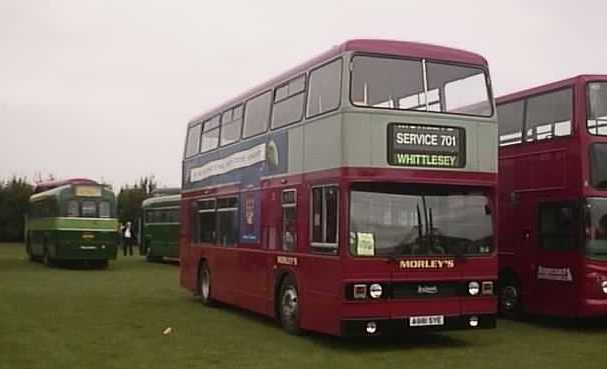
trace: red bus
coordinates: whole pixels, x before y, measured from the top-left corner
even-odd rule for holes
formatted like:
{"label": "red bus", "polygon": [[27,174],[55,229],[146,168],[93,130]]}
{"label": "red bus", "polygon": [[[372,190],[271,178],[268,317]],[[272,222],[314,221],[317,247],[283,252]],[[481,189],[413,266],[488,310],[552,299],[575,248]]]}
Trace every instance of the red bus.
{"label": "red bus", "polygon": [[499,194],[500,222],[499,226],[500,308],[506,315],[515,316],[523,312],[568,317],[587,317],[607,314],[607,156],[607,76],[584,75],[511,94],[497,99],[500,141],[499,158]]}
{"label": "red bus", "polygon": [[494,237],[497,158],[497,124],[486,60],[481,56],[461,50],[416,43],[378,40],[350,40],[188,122],[183,164],[181,256],[180,283],[207,304],[218,301],[277,318],[288,332],[315,331],[335,335],[378,335],[418,329],[494,328],[498,300],[493,286],[497,279],[497,255]]}

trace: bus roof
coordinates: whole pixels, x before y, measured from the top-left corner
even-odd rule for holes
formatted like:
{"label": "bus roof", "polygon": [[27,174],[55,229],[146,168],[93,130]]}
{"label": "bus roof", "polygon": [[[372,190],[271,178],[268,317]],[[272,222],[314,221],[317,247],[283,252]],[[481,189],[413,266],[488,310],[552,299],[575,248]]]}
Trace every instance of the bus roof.
{"label": "bus roof", "polygon": [[251,89],[235,98],[191,119],[188,126],[192,126],[203,120],[213,117],[223,110],[244,102],[249,98],[259,94],[291,79],[317,65],[334,58],[346,52],[359,52],[417,58],[424,58],[486,66],[487,62],[485,58],[478,54],[458,49],[428,44],[413,42],[376,39],[353,39],[344,42],[282,74]]}
{"label": "bus roof", "polygon": [[64,185],[57,187],[52,188],[45,191],[33,194],[30,198],[30,202],[35,202],[46,198],[58,196],[60,194],[65,190],[71,188],[70,184],[64,184]]}
{"label": "bus roof", "polygon": [[175,203],[180,201],[181,200],[181,196],[180,194],[178,195],[158,196],[149,198],[144,200],[142,203],[142,207],[144,208],[154,206],[158,206],[164,204]]}
{"label": "bus roof", "polygon": [[582,74],[569,78],[533,87],[512,93],[496,98],[496,104],[502,104],[518,100],[530,96],[545,92],[559,89],[576,83],[577,82],[586,83],[592,81],[607,81],[607,75],[589,74]]}
{"label": "bus roof", "polygon": [[165,188],[158,188],[154,189],[151,193],[151,195],[155,197],[158,196],[173,195],[180,194],[181,192],[181,188],[177,187],[169,187]]}
{"label": "bus roof", "polygon": [[69,178],[71,179],[56,180],[38,183],[34,186],[33,193],[38,193],[50,190],[51,189],[66,185],[73,184],[83,184],[98,185],[98,182],[90,179],[84,178]]}

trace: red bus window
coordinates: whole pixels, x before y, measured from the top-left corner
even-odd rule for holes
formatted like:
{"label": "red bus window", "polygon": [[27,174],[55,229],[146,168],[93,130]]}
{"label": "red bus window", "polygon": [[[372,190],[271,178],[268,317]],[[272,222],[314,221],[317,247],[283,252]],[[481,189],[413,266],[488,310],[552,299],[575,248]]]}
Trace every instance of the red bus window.
{"label": "red bus window", "polygon": [[338,188],[335,186],[328,186],[326,187],[317,187],[312,190],[312,250],[322,252],[337,253],[338,198]]}
{"label": "red bus window", "polygon": [[527,101],[525,125],[526,131],[526,140],[530,141],[550,139],[554,137],[571,135],[572,126],[573,104],[573,93],[571,88],[531,97]]}
{"label": "red bus window", "polygon": [[297,225],[296,218],[297,214],[296,207],[296,190],[285,190],[282,194],[282,249],[285,251],[294,251],[297,244]]}
{"label": "red bus window", "polygon": [[607,135],[607,82],[596,82],[588,84],[588,100],[587,127],[589,132],[594,135],[599,135],[603,136]]}
{"label": "red bus window", "polygon": [[198,207],[198,229],[199,233],[198,240],[199,242],[208,243],[216,243],[216,217],[215,200],[207,200],[199,202]]}
{"label": "red bus window", "polygon": [[522,136],[524,116],[524,101],[520,100],[515,102],[501,105],[497,108],[499,120],[498,126],[499,134],[499,146],[505,146],[522,143]]}
{"label": "red bus window", "polygon": [[563,204],[553,203],[540,206],[540,243],[542,248],[548,250],[569,250],[577,247],[581,226],[579,220],[579,208],[576,204],[567,203]]}
{"label": "red bus window", "polygon": [[239,206],[238,199],[234,197],[234,198],[217,199],[217,240],[219,245],[224,246],[235,246],[239,239]]}

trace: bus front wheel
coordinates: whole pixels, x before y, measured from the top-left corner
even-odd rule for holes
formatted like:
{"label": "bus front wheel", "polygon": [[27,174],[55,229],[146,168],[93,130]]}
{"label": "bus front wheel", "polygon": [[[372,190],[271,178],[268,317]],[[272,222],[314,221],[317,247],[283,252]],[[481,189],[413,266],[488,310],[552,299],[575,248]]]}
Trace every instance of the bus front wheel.
{"label": "bus front wheel", "polygon": [[515,319],[520,318],[522,310],[522,306],[520,292],[520,287],[518,283],[512,278],[507,278],[502,284],[500,288],[499,303],[499,310],[501,315],[507,318],[511,319]]}
{"label": "bus front wheel", "polygon": [[213,300],[211,297],[211,283],[212,279],[211,276],[211,272],[206,262],[203,262],[199,269],[199,278],[198,276],[199,284],[199,288],[200,300],[204,305],[209,306],[213,306]]}
{"label": "bus front wheel", "polygon": [[279,298],[279,316],[282,327],[289,333],[295,335],[299,335],[303,332],[300,327],[300,300],[297,285],[293,277],[287,275],[281,286]]}

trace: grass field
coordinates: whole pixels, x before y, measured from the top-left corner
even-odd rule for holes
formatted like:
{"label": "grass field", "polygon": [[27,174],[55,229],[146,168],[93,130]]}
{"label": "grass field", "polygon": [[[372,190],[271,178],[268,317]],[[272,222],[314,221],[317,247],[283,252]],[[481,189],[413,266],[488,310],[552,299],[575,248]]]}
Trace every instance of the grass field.
{"label": "grass field", "polygon": [[[545,319],[535,323],[500,321],[498,329],[487,331],[465,331],[377,340],[348,340],[312,334],[301,337],[288,336],[273,321],[232,308],[205,308],[178,286],[178,266],[170,264],[148,264],[140,257],[121,258],[112,263],[109,270],[53,269],[27,261],[21,244],[0,244],[0,368],[130,368],[161,369],[194,368],[362,368],[367,369],[396,368],[507,368],[511,369],[536,368],[607,368],[607,321],[598,320],[581,322]],[[165,336],[161,331],[171,326],[174,332]]]}

